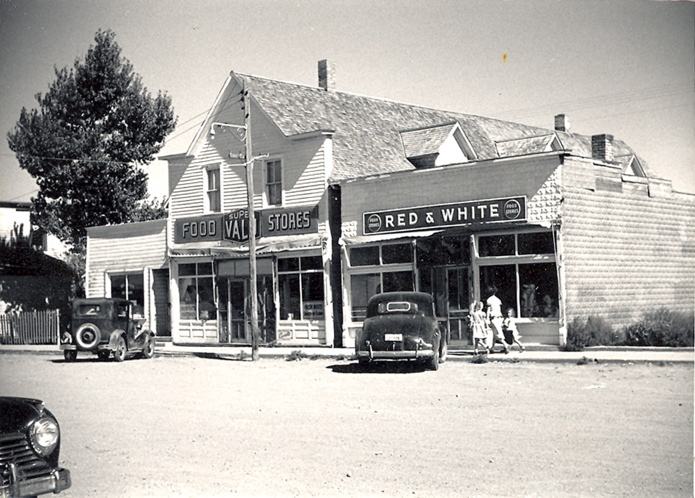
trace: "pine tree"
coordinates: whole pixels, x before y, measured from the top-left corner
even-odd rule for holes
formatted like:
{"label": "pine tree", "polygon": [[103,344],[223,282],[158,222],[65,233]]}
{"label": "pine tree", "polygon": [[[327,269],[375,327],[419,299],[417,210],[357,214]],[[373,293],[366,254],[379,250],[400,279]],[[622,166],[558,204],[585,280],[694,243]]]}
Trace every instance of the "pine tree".
{"label": "pine tree", "polygon": [[27,170],[36,180],[39,189],[36,197],[32,198],[35,223],[70,245],[75,252],[83,252],[87,227],[130,222],[142,201],[147,197],[147,176],[142,167],[153,160],[164,144],[164,140],[176,124],[170,97],[161,91],[153,98],[127,59],[123,58],[113,32],[99,30],[84,59],[77,59],[71,69],[55,69],[56,78],[45,95],[37,94],[38,109],[22,110],[16,126],[8,133],[8,141],[22,168]]}

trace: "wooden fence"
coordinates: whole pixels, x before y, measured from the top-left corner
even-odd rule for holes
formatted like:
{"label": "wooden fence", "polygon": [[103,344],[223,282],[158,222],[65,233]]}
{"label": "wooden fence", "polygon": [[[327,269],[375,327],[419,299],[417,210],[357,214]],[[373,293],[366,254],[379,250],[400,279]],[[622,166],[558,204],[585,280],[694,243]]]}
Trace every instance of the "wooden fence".
{"label": "wooden fence", "polygon": [[43,311],[23,312],[16,313],[14,312],[0,315],[0,344],[11,345],[38,344],[59,344],[59,310],[47,310]]}

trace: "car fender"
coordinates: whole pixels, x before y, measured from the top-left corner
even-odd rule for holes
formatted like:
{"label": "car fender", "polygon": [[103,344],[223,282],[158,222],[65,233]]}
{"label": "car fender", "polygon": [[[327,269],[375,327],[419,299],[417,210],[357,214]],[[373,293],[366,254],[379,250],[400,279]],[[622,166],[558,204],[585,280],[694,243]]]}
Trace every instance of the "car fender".
{"label": "car fender", "polygon": [[118,329],[111,332],[109,339],[108,349],[111,350],[115,350],[118,339],[122,336],[125,336],[125,331]]}

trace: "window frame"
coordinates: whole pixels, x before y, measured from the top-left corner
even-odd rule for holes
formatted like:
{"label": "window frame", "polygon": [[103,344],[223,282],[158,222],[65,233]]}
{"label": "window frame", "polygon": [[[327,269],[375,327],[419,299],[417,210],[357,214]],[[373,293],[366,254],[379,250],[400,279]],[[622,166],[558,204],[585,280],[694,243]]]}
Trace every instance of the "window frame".
{"label": "window frame", "polygon": [[[348,276],[347,288],[350,298],[348,311],[351,322],[362,322],[364,319],[360,310],[356,310],[353,300],[353,280],[355,277],[364,278],[369,278],[369,276],[378,277],[378,283],[377,287],[384,293],[384,274],[399,273],[410,272],[411,287],[410,291],[414,291],[417,287],[416,280],[416,266],[415,257],[411,241],[378,243],[361,245],[347,248],[346,260],[347,258]],[[384,263],[384,246],[405,245],[411,246],[410,262]],[[378,261],[376,264],[363,265],[352,265],[350,251],[354,249],[368,249],[378,247]],[[366,317],[366,302],[364,308],[364,314]]]}
{"label": "window frame", "polygon": [[[214,264],[210,261],[189,261],[177,264],[177,271],[176,284],[179,296],[178,295],[179,316],[180,320],[197,321],[211,321],[217,319],[217,306],[216,297],[217,293],[216,286],[216,277]],[[191,279],[195,289],[195,309],[195,318],[185,317],[184,319],[182,311],[186,291],[181,289],[182,281]],[[213,316],[208,316],[204,319],[202,311],[212,311],[210,310],[201,310],[201,298],[200,300],[201,287],[199,284],[202,279],[210,279],[211,283],[210,292],[211,290],[211,303],[214,308]],[[181,269],[185,265],[194,265],[196,271],[190,275],[190,273],[182,274]],[[210,265],[209,273],[200,270],[200,265]]]}
{"label": "window frame", "polygon": [[[277,270],[278,290],[277,308],[280,320],[284,321],[297,320],[325,320],[326,286],[325,287],[323,260],[321,255],[304,254],[304,255],[285,257],[278,257],[276,265]],[[305,300],[304,295],[305,291],[304,287],[305,279],[309,275],[319,275],[322,289],[321,310],[320,316],[312,317],[305,317],[306,312],[305,307],[305,303],[312,303],[317,304],[319,300]],[[282,276],[296,276],[299,289],[298,303],[299,307],[299,316],[287,317],[282,317],[286,307],[283,299]],[[297,259],[297,268],[280,270],[281,260],[292,260]],[[321,265],[318,267],[311,266],[304,268],[302,262],[310,258],[317,258],[321,260]]]}
{"label": "window frame", "polygon": [[[527,235],[537,233],[549,233],[554,239],[557,235],[554,230],[527,230],[510,233],[506,232],[494,232],[475,234],[474,241],[475,267],[475,284],[478,289],[480,297],[484,302],[486,289],[482,287],[482,268],[508,265],[514,267],[514,277],[516,285],[514,290],[515,298],[514,307],[517,317],[521,320],[558,320],[559,312],[554,316],[545,317],[541,316],[523,316],[522,304],[522,283],[520,279],[520,267],[525,265],[548,264],[554,264],[557,276],[557,240],[553,239],[553,253],[519,254],[519,235]],[[486,237],[503,236],[514,235],[514,254],[495,256],[480,256],[480,237]],[[553,300],[557,308],[560,298],[560,280],[558,275],[555,280],[556,292]],[[512,307],[505,302],[505,308]]]}
{"label": "window frame", "polygon": [[[222,165],[219,163],[207,165],[202,169],[203,171],[204,213],[220,213],[224,211],[222,186],[223,184],[223,172]],[[218,184],[216,189],[211,189],[210,186],[211,173],[217,172],[217,180]],[[216,206],[212,206],[211,193],[217,196],[218,209],[212,209]]]}
{"label": "window frame", "polygon": [[[263,162],[263,204],[267,207],[281,207],[285,205],[284,172],[284,161],[282,157],[277,156],[267,158]],[[278,163],[279,167],[279,180],[272,183],[269,181],[268,166],[274,163]],[[275,202],[276,203],[271,202],[269,190],[271,186],[279,186],[279,203]]]}

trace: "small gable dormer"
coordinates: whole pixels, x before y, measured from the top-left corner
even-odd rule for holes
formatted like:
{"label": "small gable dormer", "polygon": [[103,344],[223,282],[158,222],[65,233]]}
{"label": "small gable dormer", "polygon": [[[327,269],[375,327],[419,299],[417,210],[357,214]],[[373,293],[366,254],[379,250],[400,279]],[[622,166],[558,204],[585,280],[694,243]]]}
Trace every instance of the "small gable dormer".
{"label": "small gable dormer", "polygon": [[618,156],[615,158],[621,165],[623,174],[632,176],[641,177],[647,177],[645,169],[636,155],[633,154],[628,156]]}
{"label": "small gable dormer", "polygon": [[400,132],[406,158],[418,169],[423,169],[463,163],[477,158],[469,141],[458,122],[444,124],[408,130]]}
{"label": "small gable dormer", "polygon": [[538,136],[520,138],[516,139],[501,141],[495,143],[499,157],[508,157],[547,152],[558,151],[562,150],[563,147],[556,133]]}

